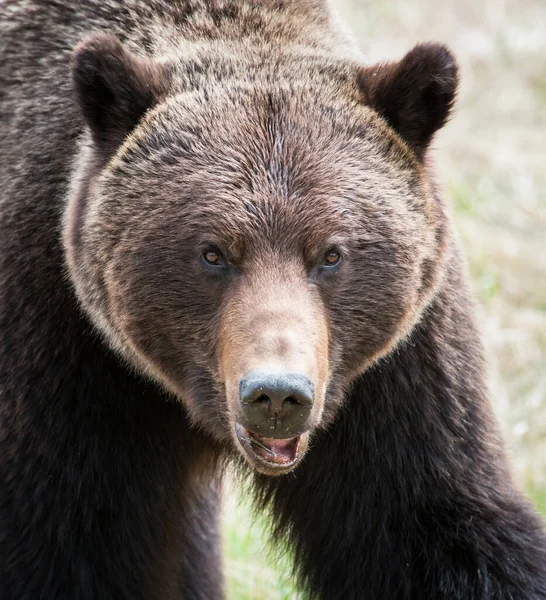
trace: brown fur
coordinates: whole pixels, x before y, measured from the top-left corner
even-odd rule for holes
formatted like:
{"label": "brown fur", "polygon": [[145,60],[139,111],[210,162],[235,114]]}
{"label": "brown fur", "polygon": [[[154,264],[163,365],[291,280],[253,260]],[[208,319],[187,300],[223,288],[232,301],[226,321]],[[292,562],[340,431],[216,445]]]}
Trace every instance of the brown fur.
{"label": "brown fur", "polygon": [[[291,476],[256,476],[257,498],[273,510],[276,533],[292,543],[299,579],[308,594],[322,598],[534,600],[546,597],[545,541],[539,520],[512,486],[485,390],[481,349],[462,272],[462,259],[426,156],[432,138],[450,115],[458,80],[455,57],[441,44],[418,45],[398,63],[366,67],[326,0],[92,1],[70,5],[52,0],[6,0],[1,9],[0,119],[7,132],[1,137],[0,319],[0,394],[3,412],[1,519],[6,570],[0,577],[0,591],[5,598],[215,598],[221,596],[217,522],[218,486],[222,456],[256,466],[234,434],[241,405],[237,389],[243,376],[252,370],[297,371],[310,379],[316,392],[307,431]],[[202,255],[212,248],[223,256],[221,267],[206,265]],[[333,269],[324,265],[324,256],[334,247],[343,258]]]}

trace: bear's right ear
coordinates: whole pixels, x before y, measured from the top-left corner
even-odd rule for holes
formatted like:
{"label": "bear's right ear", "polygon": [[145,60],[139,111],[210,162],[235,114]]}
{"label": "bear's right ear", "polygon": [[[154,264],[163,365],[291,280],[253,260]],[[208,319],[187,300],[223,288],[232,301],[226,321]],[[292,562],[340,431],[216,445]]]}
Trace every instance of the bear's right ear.
{"label": "bear's right ear", "polygon": [[77,45],[74,51],[72,62],[72,74],[77,99],[84,118],[92,132],[94,140],[100,148],[109,153],[113,152],[122,142],[125,137],[136,125],[144,113],[158,102],[166,92],[167,82],[165,68],[154,60],[140,58],[127,51],[114,35],[102,33],[91,36]]}

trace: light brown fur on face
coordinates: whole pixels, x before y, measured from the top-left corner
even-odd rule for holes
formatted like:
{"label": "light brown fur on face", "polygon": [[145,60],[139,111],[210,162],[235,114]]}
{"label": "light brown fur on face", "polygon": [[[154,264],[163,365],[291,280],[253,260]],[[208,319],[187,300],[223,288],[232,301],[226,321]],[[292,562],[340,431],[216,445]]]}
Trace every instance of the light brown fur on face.
{"label": "light brown fur on face", "polygon": [[[255,260],[246,278],[238,283],[223,308],[220,324],[218,360],[218,376],[225,386],[228,411],[231,423],[240,423],[243,411],[239,395],[240,382],[249,374],[258,372],[268,374],[298,373],[305,375],[314,386],[314,402],[306,427],[307,432],[320,424],[329,380],[329,325],[323,302],[316,290],[307,284],[303,265],[293,264],[280,264],[275,255],[270,255],[268,259]],[[304,456],[308,439],[306,435],[304,445],[299,448],[298,463]],[[263,471],[263,466],[257,465],[251,459],[251,464]],[[233,436],[237,446],[238,442],[233,428]],[[267,431],[255,431],[267,435]]]}
{"label": "light brown fur on face", "polygon": [[219,376],[225,383],[229,393],[246,373],[253,371],[280,372],[288,370],[304,373],[314,382],[322,404],[329,374],[328,365],[328,322],[320,296],[306,285],[299,268],[293,276],[289,265],[284,268],[274,267],[264,275],[253,277],[249,274],[249,281],[240,283],[222,310],[219,340]]}

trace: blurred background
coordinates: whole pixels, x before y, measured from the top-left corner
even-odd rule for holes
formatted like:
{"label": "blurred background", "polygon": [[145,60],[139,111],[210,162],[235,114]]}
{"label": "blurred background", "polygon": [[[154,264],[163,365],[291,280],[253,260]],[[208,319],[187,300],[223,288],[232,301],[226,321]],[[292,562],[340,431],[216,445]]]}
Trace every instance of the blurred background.
{"label": "blurred background", "polygon": [[[461,68],[462,81],[456,111],[450,123],[436,136],[434,154],[440,180],[453,208],[456,224],[468,257],[475,295],[478,299],[480,322],[488,353],[492,399],[512,457],[514,476],[546,516],[546,0],[334,0],[369,62],[398,59],[419,41],[444,41],[456,52]],[[267,524],[263,517],[252,514],[246,491],[227,485],[224,515],[224,557],[230,600],[291,600],[299,598],[289,577],[289,562],[277,549],[267,546]]]}

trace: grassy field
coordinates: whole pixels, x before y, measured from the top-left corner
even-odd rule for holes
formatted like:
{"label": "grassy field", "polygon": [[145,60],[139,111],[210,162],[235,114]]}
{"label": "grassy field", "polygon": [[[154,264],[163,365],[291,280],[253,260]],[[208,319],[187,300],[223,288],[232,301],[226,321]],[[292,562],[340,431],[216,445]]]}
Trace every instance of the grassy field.
{"label": "grassy field", "polygon": [[[436,163],[445,192],[452,201],[456,222],[468,255],[475,292],[480,304],[480,320],[489,355],[492,398],[513,459],[515,476],[546,515],[546,3],[542,0],[411,0],[384,2],[380,0],[338,0],[343,15],[351,26],[369,62],[399,58],[417,42],[427,40],[446,41],[459,57],[463,78],[455,117],[436,139]],[[224,519],[224,552],[230,599],[235,600],[274,600],[299,598],[288,580],[289,566],[273,549],[266,551],[265,521],[253,517],[243,492],[227,491]]]}

